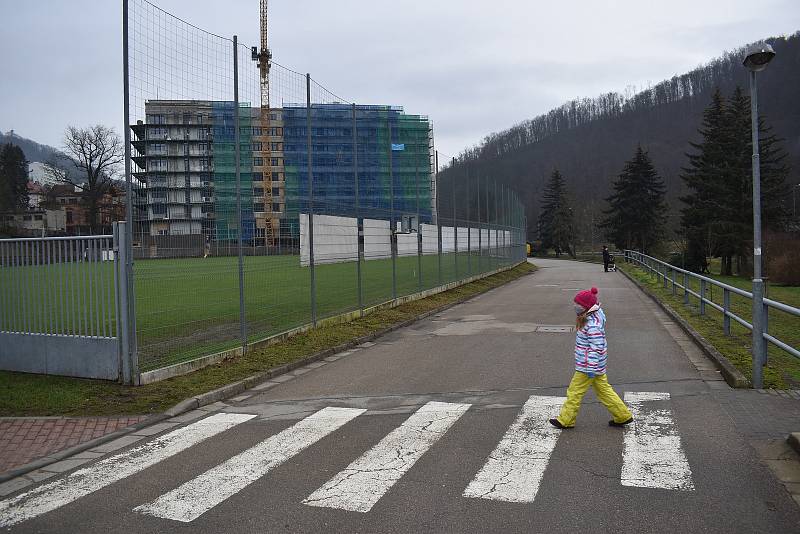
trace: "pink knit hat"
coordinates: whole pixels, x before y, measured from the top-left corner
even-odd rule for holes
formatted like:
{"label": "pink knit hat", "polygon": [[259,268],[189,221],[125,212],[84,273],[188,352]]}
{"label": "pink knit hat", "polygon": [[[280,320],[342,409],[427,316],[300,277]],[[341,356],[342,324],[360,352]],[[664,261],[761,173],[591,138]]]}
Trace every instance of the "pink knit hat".
{"label": "pink knit hat", "polygon": [[577,293],[574,299],[574,302],[588,310],[597,303],[597,297],[598,289],[592,286],[591,290],[584,290]]}

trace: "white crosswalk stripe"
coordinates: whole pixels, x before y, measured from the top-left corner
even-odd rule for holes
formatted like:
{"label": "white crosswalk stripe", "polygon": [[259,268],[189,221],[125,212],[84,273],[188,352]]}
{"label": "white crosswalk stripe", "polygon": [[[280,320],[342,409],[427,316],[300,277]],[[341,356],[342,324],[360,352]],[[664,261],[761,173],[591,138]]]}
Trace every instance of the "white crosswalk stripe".
{"label": "white crosswalk stripe", "polygon": [[531,396],[525,404],[517,418],[508,430],[481,470],[462,494],[466,497],[479,498],[511,502],[533,502],[561,431],[555,428],[548,421],[557,413],[566,398],[558,397]]}
{"label": "white crosswalk stripe", "polygon": [[624,486],[678,490],[694,490],[691,470],[680,440],[670,409],[651,404],[652,402],[670,400],[670,394],[662,392],[626,392],[625,399],[634,417],[634,423],[625,428],[624,437],[623,463],[621,481]]}
{"label": "white crosswalk stripe", "polygon": [[[280,465],[364,413],[365,409],[326,407],[151,501],[134,508],[136,512],[181,522],[190,522],[236,494]],[[347,467],[309,495],[302,503],[311,506],[367,513],[472,406],[465,403],[428,402]],[[8,527],[56,509],[137,473],[256,416],[248,414],[219,413],[168,433],[122,453],[114,455],[15,497],[0,502],[0,527]],[[553,469],[551,460],[562,432],[549,425],[548,419],[558,413],[566,398],[532,395],[526,402],[482,467],[463,491],[463,497],[518,503],[531,503],[535,501],[547,469]],[[690,491],[695,489],[689,464],[669,404],[671,394],[662,392],[626,392],[625,399],[636,420],[624,430],[620,482],[622,486]]]}
{"label": "white crosswalk stripe", "polygon": [[327,407],[309,416],[283,431],[267,439],[177,488],[163,495],[151,503],[137,507],[135,511],[162,518],[185,522],[190,522],[265,475],[271,470],[361,414],[366,410],[359,409]]}
{"label": "white crosswalk stripe", "polygon": [[11,499],[0,502],[0,527],[8,527],[56,509],[141,471],[194,445],[255,417],[256,415],[219,413],[173,431],[127,451],[107,458],[50,483],[45,484]]}
{"label": "white crosswalk stripe", "polygon": [[368,512],[380,499],[414,464],[426,451],[444,435],[447,431],[469,408],[471,404],[462,404],[435,402],[429,402],[408,418],[402,425],[391,432],[374,447],[359,458],[308,497],[303,503],[317,507],[327,507],[359,512]]}

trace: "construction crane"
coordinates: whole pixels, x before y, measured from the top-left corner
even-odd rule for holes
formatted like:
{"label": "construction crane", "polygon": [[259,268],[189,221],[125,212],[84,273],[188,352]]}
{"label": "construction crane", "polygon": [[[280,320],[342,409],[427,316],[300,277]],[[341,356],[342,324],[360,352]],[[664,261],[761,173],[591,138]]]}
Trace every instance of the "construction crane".
{"label": "construction crane", "polygon": [[269,172],[263,173],[265,182],[263,189],[264,193],[264,210],[268,214],[264,224],[265,238],[265,244],[270,246],[275,244],[275,231],[272,214],[273,210],[272,180],[274,176],[271,166],[272,158],[271,150],[272,136],[272,130],[270,122],[270,102],[269,77],[272,55],[268,45],[268,0],[260,0],[260,50],[256,47],[251,47],[252,61],[257,61],[260,74],[260,92],[261,102],[260,119],[261,135],[256,140],[261,145],[261,150],[257,151],[265,166],[269,168]]}

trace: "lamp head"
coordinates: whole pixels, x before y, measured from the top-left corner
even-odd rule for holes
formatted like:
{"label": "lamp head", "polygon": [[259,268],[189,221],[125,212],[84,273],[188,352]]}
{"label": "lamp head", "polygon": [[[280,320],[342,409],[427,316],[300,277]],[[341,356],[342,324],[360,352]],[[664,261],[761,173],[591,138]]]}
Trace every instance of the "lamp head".
{"label": "lamp head", "polygon": [[752,72],[759,72],[765,69],[767,65],[774,57],[775,53],[771,45],[764,43],[750,45],[746,50],[743,65]]}

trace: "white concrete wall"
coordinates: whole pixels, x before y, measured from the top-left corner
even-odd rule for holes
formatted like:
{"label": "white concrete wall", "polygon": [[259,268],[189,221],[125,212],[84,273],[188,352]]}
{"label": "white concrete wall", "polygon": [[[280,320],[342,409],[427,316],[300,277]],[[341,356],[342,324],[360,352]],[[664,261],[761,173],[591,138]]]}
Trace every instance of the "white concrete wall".
{"label": "white concrete wall", "polygon": [[[358,257],[358,239],[356,219],[352,218],[324,215],[314,215],[314,256],[315,264],[320,264],[356,261]],[[308,214],[300,214],[301,266],[308,266],[310,262],[308,226]]]}
{"label": "white concrete wall", "polygon": [[421,226],[422,238],[423,240],[422,247],[424,255],[437,254],[438,252],[438,235],[437,226],[423,223]]}
{"label": "white concrete wall", "polygon": [[400,233],[396,234],[397,240],[397,252],[398,256],[416,256],[418,252],[417,243],[417,235],[416,231],[411,233]]}
{"label": "white concrete wall", "polygon": [[455,244],[454,231],[454,227],[441,226],[442,236],[442,249],[443,253],[453,253]]}
{"label": "white concrete wall", "polygon": [[383,220],[363,219],[364,243],[364,260],[383,259],[391,257],[390,226],[389,221]]}

